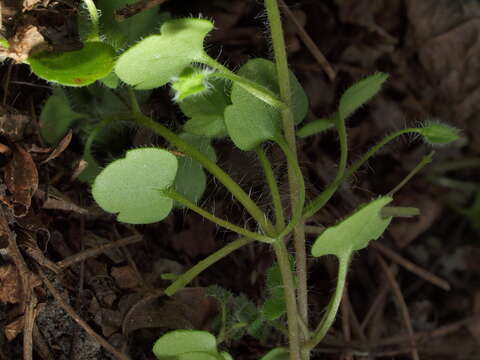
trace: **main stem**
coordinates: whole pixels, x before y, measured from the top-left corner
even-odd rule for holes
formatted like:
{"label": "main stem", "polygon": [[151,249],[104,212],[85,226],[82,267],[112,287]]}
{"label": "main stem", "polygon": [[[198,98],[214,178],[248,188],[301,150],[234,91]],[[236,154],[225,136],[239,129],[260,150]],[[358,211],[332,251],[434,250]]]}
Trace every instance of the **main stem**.
{"label": "main stem", "polygon": [[[293,119],[292,107],[290,79],[286,49],[280,13],[277,0],[265,0],[265,7],[267,12],[275,58],[281,100],[287,105],[287,109],[281,111],[282,117],[284,134],[288,144],[296,159],[297,157],[294,118]],[[293,235],[294,241],[298,287],[297,297],[299,309],[299,315],[308,329],[307,268],[304,225],[304,221],[302,219],[294,229]],[[291,206],[294,207],[300,190],[297,183],[294,169],[289,164],[288,172]],[[297,321],[293,322],[289,322],[289,327],[297,327]],[[303,355],[304,360],[309,358],[309,353],[307,350]],[[303,341],[308,341],[302,336]]]}

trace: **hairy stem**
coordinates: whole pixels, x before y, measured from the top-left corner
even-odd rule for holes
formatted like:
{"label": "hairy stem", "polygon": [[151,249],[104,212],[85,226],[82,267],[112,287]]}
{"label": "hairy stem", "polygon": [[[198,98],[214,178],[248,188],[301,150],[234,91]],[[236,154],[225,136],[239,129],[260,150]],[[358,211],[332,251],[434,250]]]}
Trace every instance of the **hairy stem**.
{"label": "hairy stem", "polygon": [[279,238],[273,246],[275,251],[276,257],[281,273],[284,290],[284,294],[286,306],[288,326],[289,352],[290,360],[301,360],[300,347],[300,333],[297,319],[298,315],[295,292],[295,286],[291,270],[290,262],[288,256],[288,252],[285,244],[282,238]]}
{"label": "hairy stem", "polygon": [[198,263],[191,268],[189,270],[178,277],[176,281],[174,282],[164,291],[166,295],[171,296],[183,288],[202,272],[218,261],[227,256],[234,251],[248,244],[253,242],[254,240],[245,237],[241,237],[225,246]]}
{"label": "hairy stem", "polygon": [[[296,145],[295,126],[292,110],[292,94],[286,49],[280,13],[277,0],[265,0],[264,4],[267,12],[268,19],[276,65],[281,100],[287,105],[287,109],[282,110],[283,131],[289,148],[293,154],[295,161],[298,165]],[[293,234],[295,251],[296,265],[296,272],[298,280],[298,290],[297,295],[300,318],[308,329],[308,303],[307,280],[307,262],[304,227],[303,220],[299,218]],[[288,167],[288,175],[291,205],[293,209],[302,190],[297,181],[297,175],[294,167],[289,162]],[[309,352],[305,351],[302,357],[306,360],[309,358]],[[297,322],[289,323],[289,326],[298,326]],[[307,341],[302,334],[302,341]]]}
{"label": "hairy stem", "polygon": [[275,227],[279,233],[285,226],[285,220],[284,213],[282,205],[281,198],[277,182],[270,162],[262,146],[258,146],[256,149],[257,155],[264,172],[267,184],[270,190],[275,216]]}
{"label": "hairy stem", "polygon": [[89,13],[90,19],[92,25],[92,29],[89,35],[88,36],[89,40],[99,40],[99,17],[97,9],[93,0],[84,0],[84,2],[86,6]]}
{"label": "hairy stem", "polygon": [[225,186],[240,203],[244,206],[247,211],[257,222],[265,232],[270,236],[275,235],[276,231],[273,225],[262,211],[242,188],[214,162],[198,150],[161,124],[138,112],[133,112],[133,118],[136,123],[151,129],[156,133],[177,147],[180,151],[184,152],[197,161]]}
{"label": "hairy stem", "polygon": [[271,244],[276,240],[274,239],[258,233],[252,232],[248,230],[233,224],[223,219],[219,218],[198,206],[189,200],[181,194],[171,188],[163,191],[162,190],[162,194],[180,203],[203,217],[220,226],[226,229],[230,230],[248,238],[267,243]]}
{"label": "hairy stem", "polygon": [[332,325],[334,321],[340,305],[347,277],[348,267],[350,260],[350,256],[345,256],[338,259],[339,265],[336,288],[333,297],[330,302],[325,313],[316,330],[310,341],[305,344],[301,349],[309,351],[319,344],[326,334]]}

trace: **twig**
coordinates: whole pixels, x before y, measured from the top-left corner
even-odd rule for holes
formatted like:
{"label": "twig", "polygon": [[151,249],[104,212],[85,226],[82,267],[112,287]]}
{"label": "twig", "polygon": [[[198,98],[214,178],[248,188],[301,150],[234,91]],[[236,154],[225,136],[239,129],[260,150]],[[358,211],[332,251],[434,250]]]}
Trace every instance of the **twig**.
{"label": "twig", "polygon": [[129,237],[128,237],[91,249],[86,250],[69,257],[61,261],[57,262],[57,266],[62,270],[71,266],[74,264],[89,258],[92,257],[97,256],[113,248],[117,247],[121,247],[139,242],[143,240],[142,236],[138,235],[134,235]]}
{"label": "twig", "polygon": [[55,299],[63,310],[80,326],[84,329],[86,333],[93,337],[98,343],[113,355],[116,359],[123,360],[131,360],[128,356],[120,352],[116,349],[101,336],[94,331],[84,320],[80,318],[72,307],[64,301],[60,294],[53,285],[48,279],[45,274],[39,266],[36,267],[44,283]]}
{"label": "twig", "polygon": [[449,291],[451,288],[450,284],[445,280],[435,275],[430,272],[406,259],[387,247],[378,242],[372,242],[371,245],[373,247],[389,258],[403,267],[407,270],[415,274],[419,277],[443,289],[444,290]]}
{"label": "twig", "polygon": [[158,5],[162,4],[168,0],[140,0],[133,4],[130,4],[119,10],[115,11],[115,19],[120,22],[125,20],[143,11],[145,11]]}
{"label": "twig", "polygon": [[299,22],[296,17],[293,13],[288,7],[283,0],[279,0],[281,5],[281,9],[289,19],[293,23],[296,28],[301,39],[307,48],[315,59],[323,69],[331,81],[334,81],[336,77],[335,71],[326,58]]}
{"label": "twig", "polygon": [[419,355],[416,347],[416,343],[414,333],[408,308],[406,303],[404,299],[399,285],[395,278],[394,274],[390,269],[380,254],[377,254],[378,261],[383,269],[387,279],[390,285],[391,289],[395,296],[397,304],[404,320],[405,325],[407,332],[409,336],[410,344],[412,348],[411,351],[412,358],[415,360],[420,360]]}

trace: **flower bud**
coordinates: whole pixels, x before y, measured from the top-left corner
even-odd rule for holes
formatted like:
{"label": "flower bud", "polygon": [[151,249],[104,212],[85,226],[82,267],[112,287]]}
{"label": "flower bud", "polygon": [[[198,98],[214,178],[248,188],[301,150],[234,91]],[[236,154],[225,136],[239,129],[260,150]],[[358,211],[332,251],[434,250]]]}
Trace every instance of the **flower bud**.
{"label": "flower bud", "polygon": [[422,135],[427,143],[434,145],[444,145],[459,139],[459,129],[439,122],[433,121],[427,121],[422,127],[418,129],[418,133]]}

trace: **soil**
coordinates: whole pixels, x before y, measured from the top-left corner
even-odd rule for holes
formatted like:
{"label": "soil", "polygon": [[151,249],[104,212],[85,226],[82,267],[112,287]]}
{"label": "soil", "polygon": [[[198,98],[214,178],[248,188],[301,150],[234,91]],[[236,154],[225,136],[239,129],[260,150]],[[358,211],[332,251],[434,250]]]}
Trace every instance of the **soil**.
{"label": "soil", "polygon": [[[312,359],[400,359],[471,360],[480,358],[480,207],[475,201],[480,179],[480,1],[445,0],[286,0],[295,20],[285,12],[284,18],[290,65],[307,92],[312,110],[307,121],[332,113],[342,92],[353,82],[377,71],[391,74],[385,89],[347,122],[351,160],[356,159],[387,133],[431,119],[454,125],[462,130],[462,139],[451,146],[435,148],[435,160],[396,194],[395,206],[418,206],[422,215],[409,219],[396,219],[381,239],[354,257],[338,320],[321,345],[314,351]],[[217,284],[237,295],[243,294],[256,304],[265,299],[265,275],[274,258],[269,246],[250,243],[205,271],[187,288],[170,299],[161,292],[170,282],[161,278],[161,273],[181,273],[236,237],[221,230],[191,212],[175,211],[162,223],[135,227],[115,222],[113,217],[100,211],[91,198],[89,186],[72,178],[81,156],[82,147],[74,131],[55,150],[46,147],[39,135],[38,116],[52,86],[34,76],[26,65],[7,60],[0,66],[0,292],[0,360],[27,359],[58,360],[81,360],[120,359],[77,324],[82,320],[119,352],[137,360],[153,360],[152,343],[167,330],[181,328],[213,330],[219,309],[215,300],[204,292],[207,286]],[[176,17],[198,15],[215,20],[216,30],[208,39],[208,52],[233,69],[254,57],[272,57],[261,0],[173,1],[166,1],[161,7]],[[320,213],[311,218],[307,225],[331,225],[354,210],[358,205],[393,189],[432,148],[417,139],[404,137],[383,149],[344,186]],[[41,33],[56,44],[76,49],[76,29],[70,22],[71,12],[79,6],[77,1],[5,1],[2,5],[3,24],[12,40],[17,35],[17,61],[37,45],[38,35],[25,26],[39,23],[41,9],[56,7],[49,18],[42,12]],[[298,141],[299,157],[307,181],[308,197],[312,198],[334,178],[339,154],[336,133],[328,132]],[[215,143],[220,163],[246,189],[252,189],[262,207],[269,203],[260,168],[252,165],[255,156],[235,149],[230,142],[222,140]],[[336,276],[336,260],[328,258],[319,260],[309,257],[310,324],[317,323],[331,294]],[[239,225],[249,218],[224,190],[211,180],[201,205]],[[258,359],[272,347],[286,344],[281,334],[270,334],[264,342],[247,335],[227,347],[235,359]],[[175,105],[168,102],[168,89],[155,90],[145,106],[149,112],[167,117],[173,123],[185,120]],[[281,156],[271,149],[277,173],[286,174]],[[314,43],[312,51],[295,21]],[[59,305],[58,298],[73,311],[68,313]],[[118,240],[123,246],[107,247]],[[307,237],[309,246],[315,238],[313,234]]]}

